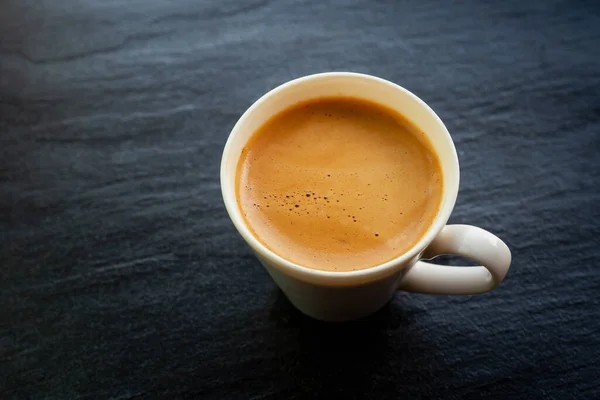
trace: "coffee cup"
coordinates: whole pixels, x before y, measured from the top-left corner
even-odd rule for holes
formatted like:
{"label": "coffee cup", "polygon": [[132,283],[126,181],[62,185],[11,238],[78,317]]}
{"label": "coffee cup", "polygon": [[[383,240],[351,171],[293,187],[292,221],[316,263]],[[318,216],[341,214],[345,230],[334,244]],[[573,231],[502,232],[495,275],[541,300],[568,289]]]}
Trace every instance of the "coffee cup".
{"label": "coffee cup", "polygon": [[[411,92],[391,82],[369,75],[345,72],[331,72],[306,76],[287,82],[263,95],[243,114],[232,129],[223,152],[220,174],[222,194],[227,211],[235,227],[278,286],[293,305],[308,316],[324,321],[343,321],[361,318],[374,313],[388,302],[397,290],[434,294],[468,295],[488,292],[500,284],[506,275],[511,264],[511,254],[506,244],[494,234],[480,228],[468,225],[446,225],[456,202],[459,185],[459,165],[454,143],[445,125],[428,105]],[[347,96],[380,104],[403,115],[414,123],[427,137],[439,159],[444,183],[440,208],[429,228],[412,248],[390,261],[365,269],[343,272],[319,270],[296,264],[270,250],[255,237],[242,215],[236,199],[236,171],[243,149],[255,132],[272,117],[297,103],[330,96]],[[433,264],[423,261],[445,254],[457,255],[471,259],[482,265],[459,267]]]}

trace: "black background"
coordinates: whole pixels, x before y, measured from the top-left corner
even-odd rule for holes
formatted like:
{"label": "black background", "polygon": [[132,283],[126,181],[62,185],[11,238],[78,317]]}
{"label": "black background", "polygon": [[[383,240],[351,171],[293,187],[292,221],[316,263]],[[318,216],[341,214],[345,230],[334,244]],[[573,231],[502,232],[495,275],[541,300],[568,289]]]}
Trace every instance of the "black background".
{"label": "black background", "polygon": [[[318,1],[0,0],[0,399],[140,398],[289,399],[341,396],[345,398],[597,398],[600,394],[600,207],[600,4],[596,1]],[[218,175],[221,152],[229,132],[239,116],[264,92],[294,77],[331,70],[348,70],[381,76],[408,88],[432,106],[453,134],[461,164],[461,190],[451,222],[476,224],[501,236],[513,251],[513,265],[504,283],[491,294],[457,297],[399,293],[388,306],[366,321],[331,325],[310,320],[293,309],[251,254],[229,220],[221,200]]]}

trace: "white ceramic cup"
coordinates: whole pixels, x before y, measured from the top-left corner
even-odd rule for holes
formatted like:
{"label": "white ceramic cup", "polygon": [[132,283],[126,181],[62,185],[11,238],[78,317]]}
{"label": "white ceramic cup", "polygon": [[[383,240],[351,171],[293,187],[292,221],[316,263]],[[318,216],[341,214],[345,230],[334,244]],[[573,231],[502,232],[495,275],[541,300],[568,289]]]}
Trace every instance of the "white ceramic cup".
{"label": "white ceramic cup", "polygon": [[[459,185],[459,165],[455,148],[447,128],[431,108],[411,92],[391,82],[370,75],[342,72],[333,72],[307,76],[290,81],[270,91],[255,102],[240,118],[231,132],[223,152],[220,174],[222,193],[227,211],[235,226],[276,283],[295,307],[305,314],[320,320],[339,321],[361,318],[378,310],[390,300],[396,290],[438,294],[477,294],[492,290],[504,279],[511,262],[511,254],[505,243],[494,235],[480,228],[467,225],[446,225],[456,201]],[[366,269],[348,272],[331,272],[307,268],[286,260],[268,249],[254,237],[243,218],[236,199],[236,169],[242,150],[254,132],[275,114],[299,102],[326,96],[349,96],[372,101],[394,109],[409,119],[428,136],[441,162],[444,186],[444,192],[439,212],[428,230],[411,249],[391,261]],[[420,260],[430,259],[443,254],[454,254],[473,259],[482,266],[464,267],[434,265]]]}

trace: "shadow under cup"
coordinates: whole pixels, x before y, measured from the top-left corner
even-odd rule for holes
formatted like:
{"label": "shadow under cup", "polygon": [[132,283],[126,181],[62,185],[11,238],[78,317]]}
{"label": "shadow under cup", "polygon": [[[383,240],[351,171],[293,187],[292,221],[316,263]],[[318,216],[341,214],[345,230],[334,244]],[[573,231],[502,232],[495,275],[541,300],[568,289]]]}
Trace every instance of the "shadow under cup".
{"label": "shadow under cup", "polygon": [[[393,295],[406,267],[413,265],[427,246],[446,224],[456,200],[459,183],[459,167],[455,148],[447,129],[437,115],[423,101],[402,87],[382,79],[367,75],[351,73],[324,73],[304,77],[286,83],[270,91],[254,103],[242,116],[232,130],[224,150],[221,167],[221,184],[224,201],[228,212],[237,229],[275,281],[293,304],[303,312],[318,319],[335,320],[353,319],[370,314],[383,306]],[[252,135],[273,116],[297,103],[317,98],[343,96],[359,98],[386,106],[400,113],[426,134],[439,159],[442,170],[443,184],[443,195],[437,216],[426,233],[410,250],[393,260],[371,268],[348,272],[331,272],[306,268],[288,261],[270,251],[253,236],[242,216],[236,201],[236,177],[237,165],[244,147]]]}

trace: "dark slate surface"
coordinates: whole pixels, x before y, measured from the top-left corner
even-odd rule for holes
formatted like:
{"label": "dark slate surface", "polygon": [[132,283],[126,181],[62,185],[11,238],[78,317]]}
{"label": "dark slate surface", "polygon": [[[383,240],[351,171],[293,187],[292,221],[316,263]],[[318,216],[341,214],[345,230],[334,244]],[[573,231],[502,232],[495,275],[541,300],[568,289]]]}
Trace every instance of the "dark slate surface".
{"label": "dark slate surface", "polygon": [[[591,399],[600,397],[600,4],[596,1],[352,1],[42,0],[2,0],[0,12],[0,399],[206,398],[212,399],[387,398]],[[218,172],[221,150],[236,119],[258,96],[277,85],[300,75],[331,70],[348,70],[374,74],[396,82],[415,92],[437,111],[455,138],[462,169],[461,193],[451,222],[478,224],[507,240],[515,260],[506,281],[493,293],[468,298],[399,293],[385,309],[366,321],[334,326],[309,320],[294,310],[251,255],[229,221],[221,201]]]}

